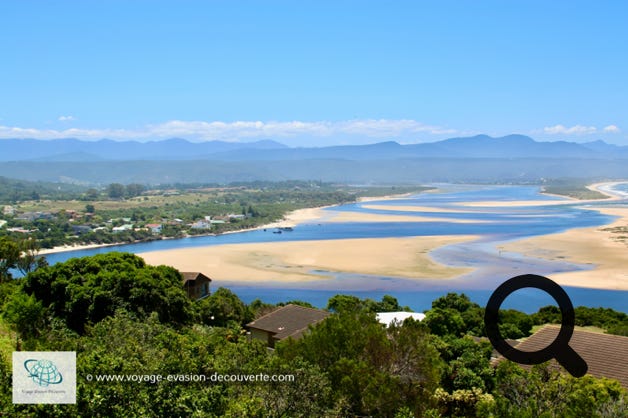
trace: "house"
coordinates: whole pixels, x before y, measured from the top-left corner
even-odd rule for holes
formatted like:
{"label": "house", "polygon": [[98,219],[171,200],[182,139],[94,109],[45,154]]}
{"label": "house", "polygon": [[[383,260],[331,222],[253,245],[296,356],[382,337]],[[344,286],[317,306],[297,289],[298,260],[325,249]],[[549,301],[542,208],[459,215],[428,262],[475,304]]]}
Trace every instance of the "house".
{"label": "house", "polygon": [[288,338],[293,338],[298,339],[312,326],[328,317],[330,313],[326,311],[301,306],[292,304],[288,304],[273,311],[253,321],[246,325],[250,332],[252,337],[264,341],[269,348],[274,348],[276,342]]}
{"label": "house", "polygon": [[188,295],[192,299],[196,300],[201,299],[210,295],[210,285],[211,279],[202,273],[198,272],[181,272],[182,278],[182,284]]}
{"label": "house", "polygon": [[8,223],[7,222],[7,221],[4,220],[0,220],[0,228],[1,228]]}
{"label": "house", "polygon": [[112,232],[121,232],[131,230],[133,229],[133,225],[131,224],[125,224],[117,227],[113,227],[112,230]]}
{"label": "house", "polygon": [[[588,374],[597,377],[603,377],[618,380],[622,386],[628,389],[628,363],[625,358],[628,353],[628,337],[600,333],[575,329],[568,345],[585,360],[588,366]],[[538,351],[548,346],[554,341],[560,330],[560,326],[554,325],[547,325],[517,345],[517,349],[523,351]],[[555,360],[551,360],[552,367],[563,370]]]}
{"label": "house", "polygon": [[162,224],[147,224],[146,227],[151,230],[152,233],[155,234],[160,234],[162,231]]}
{"label": "house", "polygon": [[194,229],[210,229],[211,227],[211,223],[210,221],[200,220],[190,225],[191,228]]}
{"label": "house", "polygon": [[388,327],[394,322],[401,324],[408,318],[412,318],[417,321],[421,321],[425,318],[425,314],[421,313],[408,312],[402,311],[397,312],[387,312],[377,313],[376,316],[377,320]]}
{"label": "house", "polygon": [[7,205],[3,207],[3,214],[8,216],[12,216],[15,214],[15,210],[14,207]]}
{"label": "house", "polygon": [[14,228],[7,228],[7,231],[10,232],[15,232],[29,234],[32,232],[36,232],[37,230],[38,229],[29,230],[22,228],[16,227],[12,227]]}
{"label": "house", "polygon": [[19,220],[24,220],[32,222],[36,220],[44,219],[45,220],[50,220],[55,218],[55,217],[52,213],[48,212],[25,212],[21,214],[15,218]]}
{"label": "house", "polygon": [[91,232],[92,230],[92,228],[88,225],[72,225],[71,227],[73,232],[78,235],[80,235]]}

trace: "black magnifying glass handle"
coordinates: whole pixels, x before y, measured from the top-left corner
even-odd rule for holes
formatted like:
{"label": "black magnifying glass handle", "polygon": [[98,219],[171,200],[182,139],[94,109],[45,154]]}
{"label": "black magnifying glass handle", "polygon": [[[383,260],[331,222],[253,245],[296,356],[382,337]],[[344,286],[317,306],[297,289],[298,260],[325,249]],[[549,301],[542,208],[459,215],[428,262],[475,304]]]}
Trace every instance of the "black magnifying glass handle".
{"label": "black magnifying glass handle", "polygon": [[556,355],[556,359],[572,376],[577,377],[581,377],[585,375],[588,369],[588,365],[582,357],[568,345],[564,345]]}

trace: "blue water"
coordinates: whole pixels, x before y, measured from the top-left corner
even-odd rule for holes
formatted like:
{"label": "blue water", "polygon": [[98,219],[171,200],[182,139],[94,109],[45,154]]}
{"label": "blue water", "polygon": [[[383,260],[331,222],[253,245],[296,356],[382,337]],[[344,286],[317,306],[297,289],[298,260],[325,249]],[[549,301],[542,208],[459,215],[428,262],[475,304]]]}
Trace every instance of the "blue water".
{"label": "blue water", "polygon": [[[439,222],[415,222],[383,223],[375,222],[353,223],[327,222],[324,217],[320,222],[299,225],[291,232],[273,234],[271,229],[221,235],[168,240],[51,254],[46,257],[51,264],[71,258],[115,251],[141,252],[240,243],[397,237],[452,235],[478,235],[478,240],[439,248],[431,253],[432,258],[443,264],[475,268],[473,272],[454,279],[442,280],[430,280],[417,274],[417,280],[396,277],[374,276],[323,271],[327,278],[296,284],[260,283],[253,287],[244,285],[240,282],[214,282],[213,287],[224,286],[233,290],[246,302],[259,298],[268,302],[277,302],[295,299],[304,300],[323,308],[330,296],[340,293],[379,299],[385,294],[393,295],[402,303],[418,311],[429,309],[431,301],[449,291],[465,292],[477,303],[484,304],[492,292],[500,283],[513,276],[526,273],[545,275],[558,272],[591,269],[592,265],[575,265],[571,263],[526,257],[519,254],[501,252],[498,247],[505,242],[531,236],[555,233],[572,228],[597,226],[611,223],[614,218],[586,208],[581,203],[555,204],[565,199],[540,195],[537,186],[485,186],[439,185],[443,193],[425,193],[401,199],[357,203],[334,207],[332,211],[355,211],[368,213],[441,218]],[[574,305],[602,306],[628,312],[628,292],[566,287]],[[529,312],[554,302],[535,293],[521,291],[507,300],[505,306]],[[499,207],[463,206],[462,202],[521,201],[526,200],[546,200],[548,205],[524,207]],[[371,205],[429,207],[430,211],[407,211],[372,209]],[[627,203],[614,201],[600,204],[615,205]]]}

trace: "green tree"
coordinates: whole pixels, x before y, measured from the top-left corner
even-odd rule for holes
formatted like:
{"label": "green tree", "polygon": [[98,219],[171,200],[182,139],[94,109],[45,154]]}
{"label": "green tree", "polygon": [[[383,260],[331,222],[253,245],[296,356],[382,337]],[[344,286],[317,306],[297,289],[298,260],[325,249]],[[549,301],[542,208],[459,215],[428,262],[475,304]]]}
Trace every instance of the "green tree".
{"label": "green tree", "polygon": [[251,313],[245,304],[239,299],[237,295],[227,288],[220,287],[209,296],[198,302],[198,307],[201,317],[202,322],[208,325],[219,326],[224,327],[230,325],[243,325],[253,319]]}
{"label": "green tree", "polygon": [[434,308],[426,312],[424,321],[433,334],[440,336],[451,335],[449,336],[459,337],[464,334],[467,330],[463,319],[460,313],[454,309],[446,308]]}
{"label": "green tree", "polygon": [[125,189],[126,196],[131,197],[135,197],[140,195],[145,189],[143,185],[135,183],[131,183],[126,186]]}
{"label": "green tree", "polygon": [[406,321],[403,325],[386,328],[376,320],[374,314],[363,311],[343,312],[327,318],[297,341],[289,340],[277,345],[279,356],[288,361],[299,357],[327,371],[336,402],[346,402],[351,413],[356,415],[393,416],[400,407],[408,406],[419,415],[430,404],[430,392],[435,389],[440,373],[440,362],[438,354],[431,343],[427,329],[416,321]]}
{"label": "green tree", "polygon": [[89,188],[85,193],[85,197],[90,200],[94,200],[98,199],[100,194],[99,191],[93,188]]}
{"label": "green tree", "polygon": [[44,267],[48,265],[45,257],[39,255],[39,243],[34,239],[28,238],[17,241],[17,244],[20,250],[20,256],[16,263],[16,268],[24,275],[38,268]]}
{"label": "green tree", "polygon": [[17,267],[17,264],[20,257],[20,247],[15,241],[7,237],[0,237],[0,283],[12,279],[12,276],[10,270]]}
{"label": "green tree", "polygon": [[30,338],[38,335],[43,328],[45,321],[45,310],[41,302],[31,295],[29,296],[19,291],[13,294],[4,306],[3,316],[23,338]]}
{"label": "green tree", "polygon": [[448,309],[452,309],[457,311],[461,313],[466,311],[471,308],[478,305],[470,301],[469,297],[463,293],[459,294],[451,292],[446,295],[441,297],[440,297],[432,302],[432,308]]}
{"label": "green tree", "polygon": [[110,198],[115,199],[119,199],[124,197],[125,195],[126,190],[124,185],[119,183],[111,183],[107,188],[107,194]]}
{"label": "green tree", "polygon": [[599,379],[588,375],[580,378],[575,378],[552,369],[547,363],[535,366],[530,370],[525,370],[510,361],[503,361],[498,366],[496,371],[495,406],[491,412],[497,416],[554,418],[563,417],[612,417],[623,418],[628,417],[628,392],[616,381],[608,379]]}
{"label": "green tree", "polygon": [[171,267],[161,266],[148,266],[142,258],[128,253],[111,252],[90,257],[77,258],[36,270],[24,278],[23,289],[27,294],[35,296],[46,307],[50,309],[51,314],[66,321],[69,327],[82,333],[86,324],[95,323],[113,314],[117,309],[121,308],[133,313],[139,317],[143,317],[155,311],[163,322],[184,323],[190,321],[192,317],[191,302],[182,287],[180,273]]}

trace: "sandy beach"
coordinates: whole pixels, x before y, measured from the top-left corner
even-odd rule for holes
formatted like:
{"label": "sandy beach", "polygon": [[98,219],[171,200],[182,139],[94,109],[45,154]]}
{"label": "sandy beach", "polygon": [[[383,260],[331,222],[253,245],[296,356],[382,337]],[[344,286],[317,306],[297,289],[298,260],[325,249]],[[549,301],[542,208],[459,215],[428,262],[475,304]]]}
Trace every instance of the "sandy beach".
{"label": "sandy beach", "polygon": [[468,269],[448,267],[434,262],[428,255],[429,251],[442,246],[474,239],[474,236],[420,236],[422,237],[331,240],[236,244],[151,252],[139,254],[147,263],[156,265],[163,264],[173,266],[182,271],[201,271],[217,281],[257,282],[262,281],[288,282],[328,279],[328,275],[316,273],[316,270],[334,272],[358,273],[383,276],[411,278],[445,279],[455,277],[468,271]]}
{"label": "sandy beach", "polygon": [[[447,279],[466,273],[468,269],[454,268],[436,263],[429,256],[429,252],[439,247],[474,239],[473,236],[424,236],[407,238],[380,238],[238,244],[159,251],[140,254],[151,264],[167,264],[184,271],[202,271],[215,280],[249,282],[261,281],[294,282],[327,279],[329,275],[317,273],[316,270],[423,279]],[[610,198],[602,200],[575,200],[588,205],[588,209],[619,217],[614,223],[600,227],[571,229],[565,232],[512,242],[500,247],[500,251],[520,253],[530,257],[564,261],[591,266],[591,270],[555,274],[550,277],[563,285],[628,291],[628,207],[596,207],[595,203],[614,201],[626,197],[610,191],[615,182],[588,186],[605,194]],[[302,209],[291,212],[282,220],[256,229],[295,226],[306,223],[355,222],[470,222],[466,220],[411,215],[415,212],[434,212],[465,213],[464,206],[503,207],[574,204],[573,198],[553,201],[534,200],[526,201],[462,202],[459,209],[412,206],[365,204],[364,208],[408,212],[408,215],[394,214],[376,214],[333,210],[334,206]],[[104,245],[84,245],[72,247],[68,246],[40,251],[43,254],[100,247]],[[617,233],[617,228],[626,228],[624,233]]]}
{"label": "sandy beach", "polygon": [[99,248],[118,245],[122,244],[83,244],[81,245],[76,245],[72,246],[70,245],[58,246],[53,248],[47,249],[43,249],[39,250],[39,254],[42,255],[51,254],[70,251],[77,251],[81,250]]}
{"label": "sandy beach", "polygon": [[[628,207],[617,207],[615,208],[595,208],[604,214],[621,217],[611,224],[599,227],[571,229],[562,233],[535,237],[507,244],[499,248],[505,251],[521,253],[527,256],[555,260],[567,261],[579,264],[587,264],[593,266],[592,270],[570,272],[554,274],[548,277],[562,285],[593,288],[619,290],[628,290],[628,240]],[[627,233],[611,233],[612,228],[626,228]],[[618,238],[622,236],[624,241]]]}
{"label": "sandy beach", "polygon": [[[620,228],[628,228],[628,207],[598,207],[592,206],[586,209],[596,210],[604,214],[620,217],[611,224],[598,227],[572,229],[561,233],[542,236],[514,242],[499,248],[504,251],[518,252],[527,256],[542,258],[552,260],[562,260],[592,266],[591,270],[569,272],[554,274],[549,277],[561,285],[616,290],[628,290],[628,237],[622,233],[613,233],[613,229]],[[615,185],[626,182],[606,182],[593,184],[587,187],[609,196],[603,202],[614,201],[625,198],[622,194],[612,192],[611,188]],[[588,204],[600,203],[600,200],[578,200],[577,202]],[[523,206],[523,202],[512,202],[519,206]],[[573,199],[564,202],[574,203]]]}

